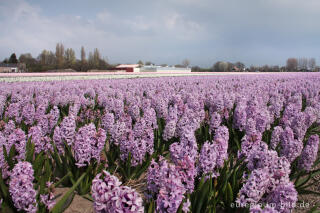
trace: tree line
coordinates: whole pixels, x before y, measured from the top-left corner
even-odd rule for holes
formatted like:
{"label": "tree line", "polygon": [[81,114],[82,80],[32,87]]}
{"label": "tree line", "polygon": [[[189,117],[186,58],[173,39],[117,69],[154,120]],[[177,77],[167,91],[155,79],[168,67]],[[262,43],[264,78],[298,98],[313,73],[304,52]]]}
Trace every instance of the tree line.
{"label": "tree line", "polygon": [[[96,47],[93,52],[89,52],[88,58],[86,52],[83,46],[81,48],[80,59],[76,59],[75,51],[71,48],[65,48],[62,43],[57,43],[55,52],[45,49],[34,59],[30,53],[21,54],[18,60],[14,52],[8,59],[4,59],[3,63],[24,63],[28,72],[40,72],[52,70],[72,69],[76,71],[101,70],[108,70],[114,67],[108,63],[106,59],[102,57],[98,49]],[[272,66],[268,65],[260,66],[254,66],[246,67],[244,63],[238,61],[234,63],[222,61],[216,62],[212,67],[204,68],[197,66],[191,66],[192,72],[294,72],[298,71],[302,72],[311,71],[320,71],[320,67],[316,65],[316,61],[315,58],[294,58],[292,57],[287,59],[285,66],[277,66],[279,65]],[[182,67],[187,68],[190,64],[190,59],[184,59],[181,64],[174,65],[177,67]],[[142,66],[155,64],[147,60],[145,63],[140,60],[136,63]],[[168,66],[167,64],[163,64],[160,66]]]}
{"label": "tree line", "polygon": [[316,66],[316,62],[315,58],[288,58],[286,63],[286,67],[288,71],[319,71],[319,67]]}
{"label": "tree line", "polygon": [[246,67],[244,63],[240,62],[233,63],[229,62],[221,61],[216,62],[211,68],[202,68],[198,66],[193,66],[192,69],[193,72],[313,72],[320,71],[320,67],[316,65],[316,61],[315,58],[288,58],[285,66],[280,66],[276,65],[272,66],[268,65],[259,66],[255,66],[251,65],[250,67]]}
{"label": "tree line", "polygon": [[83,46],[81,48],[81,58],[77,60],[75,52],[72,48],[65,48],[62,43],[57,43],[55,52],[45,49],[35,58],[29,53],[21,54],[19,58],[17,59],[15,54],[12,54],[9,59],[5,59],[2,63],[25,63],[28,72],[42,72],[44,71],[55,70],[72,69],[76,71],[86,71],[94,69],[103,70],[110,69],[111,65],[107,61],[107,59],[102,57],[100,52],[96,47],[93,52],[89,52],[88,58],[86,55],[86,52]]}

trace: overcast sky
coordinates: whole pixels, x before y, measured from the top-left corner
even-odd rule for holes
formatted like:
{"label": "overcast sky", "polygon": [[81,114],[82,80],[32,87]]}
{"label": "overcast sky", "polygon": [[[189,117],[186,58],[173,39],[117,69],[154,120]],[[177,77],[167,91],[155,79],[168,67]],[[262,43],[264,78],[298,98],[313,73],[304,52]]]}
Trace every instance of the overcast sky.
{"label": "overcast sky", "polygon": [[110,63],[135,63],[139,60],[150,61],[159,64],[176,64],[181,63],[183,59],[188,58],[192,65],[199,65],[207,68],[217,61],[244,62],[247,66],[254,65],[284,65],[287,57],[314,57],[320,65],[320,0],[151,0],[62,0],[0,0],[0,61],[14,52],[18,55],[29,52],[35,57],[44,49],[55,51],[56,42],[62,42],[66,48],[70,47],[74,49],[79,57],[81,44],[85,47],[87,54],[97,46],[103,56],[107,57]]}

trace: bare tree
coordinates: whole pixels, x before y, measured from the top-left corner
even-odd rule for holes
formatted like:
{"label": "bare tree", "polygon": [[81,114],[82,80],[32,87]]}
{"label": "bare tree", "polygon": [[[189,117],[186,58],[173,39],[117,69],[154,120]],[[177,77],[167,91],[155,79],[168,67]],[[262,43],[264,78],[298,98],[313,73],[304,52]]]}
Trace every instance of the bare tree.
{"label": "bare tree", "polygon": [[184,59],[182,62],[182,66],[184,67],[188,67],[190,65],[190,61],[188,59]]}
{"label": "bare tree", "polygon": [[139,64],[140,67],[144,65],[142,61],[140,60],[136,63]]}
{"label": "bare tree", "polygon": [[296,71],[298,66],[298,60],[295,58],[288,58],[286,63],[286,67],[288,71]]}
{"label": "bare tree", "polygon": [[216,72],[227,72],[229,70],[229,66],[230,66],[228,62],[219,61],[217,62],[213,65],[213,71]]}
{"label": "bare tree", "polygon": [[24,53],[26,54],[21,54],[19,58],[19,62],[22,63],[27,63],[31,61],[34,62],[34,58],[32,57],[31,53]]}
{"label": "bare tree", "polygon": [[101,55],[98,49],[96,48],[94,49],[93,58],[93,62],[95,67],[98,67],[99,65],[99,63],[101,59]]}
{"label": "bare tree", "polygon": [[316,67],[316,62],[315,58],[310,58],[308,62],[308,68],[312,71],[314,71]]}
{"label": "bare tree", "polygon": [[64,63],[64,45],[62,43],[58,43],[56,46],[56,54],[55,52],[56,56],[57,64],[58,68],[62,68]]}
{"label": "bare tree", "polygon": [[304,71],[308,69],[308,59],[306,58],[299,58],[298,61],[298,69],[300,70],[304,70]]}
{"label": "bare tree", "polygon": [[76,63],[76,59],[75,52],[72,48],[67,48],[65,52],[64,59],[67,66],[70,67]]}
{"label": "bare tree", "polygon": [[41,65],[43,65],[47,64],[47,59],[48,51],[47,50],[43,50],[38,57],[38,59]]}
{"label": "bare tree", "polygon": [[88,61],[88,63],[91,69],[94,65],[94,60],[93,53],[91,52],[89,52]]}
{"label": "bare tree", "polygon": [[38,59],[41,65],[55,65],[56,63],[56,59],[55,54],[51,51],[45,50],[44,49],[38,57]]}
{"label": "bare tree", "polygon": [[81,50],[81,61],[83,64],[86,60],[86,55],[84,47],[82,45]]}
{"label": "bare tree", "polygon": [[264,72],[269,72],[270,71],[270,67],[267,65],[265,65],[261,67],[261,71]]}
{"label": "bare tree", "polygon": [[239,67],[240,71],[244,71],[245,67],[245,65],[241,62],[237,62],[234,64],[238,69]]}

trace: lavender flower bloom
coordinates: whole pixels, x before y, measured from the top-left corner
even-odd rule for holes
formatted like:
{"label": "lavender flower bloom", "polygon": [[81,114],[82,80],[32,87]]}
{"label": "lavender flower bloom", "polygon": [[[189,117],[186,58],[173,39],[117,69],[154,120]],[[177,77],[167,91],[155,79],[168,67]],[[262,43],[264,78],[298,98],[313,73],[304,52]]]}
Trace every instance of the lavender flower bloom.
{"label": "lavender flower bloom", "polygon": [[41,100],[41,102],[37,104],[35,116],[36,121],[38,121],[43,117],[45,116],[46,109],[48,105],[48,101],[46,100]]}
{"label": "lavender flower bloom", "polygon": [[293,120],[291,124],[291,127],[294,133],[295,138],[302,141],[307,130],[308,126],[306,126],[306,118],[305,113],[301,112],[297,114],[293,117]]}
{"label": "lavender flower bloom", "polygon": [[255,119],[251,118],[250,117],[247,121],[245,128],[245,130],[246,134],[250,135],[254,134],[257,130],[256,129],[256,123]]}
{"label": "lavender flower bloom", "polygon": [[132,120],[137,121],[139,120],[140,116],[140,109],[138,105],[134,104],[130,106],[129,106],[128,110],[128,114],[131,116]]}
{"label": "lavender flower bloom", "polygon": [[72,146],[74,142],[75,133],[76,126],[75,117],[71,116],[69,116],[64,118],[60,125],[60,129],[61,135],[62,140],[66,141],[66,143],[70,146]]}
{"label": "lavender flower bloom", "polygon": [[101,125],[104,130],[109,134],[111,134],[111,130],[112,130],[115,120],[114,115],[113,113],[105,113],[101,120]]}
{"label": "lavender flower bloom", "polygon": [[11,103],[7,108],[6,113],[5,111],[5,116],[11,119],[15,119],[16,121],[16,122],[20,123],[22,119],[23,118],[20,118],[21,113],[20,110],[20,104],[18,103]]}
{"label": "lavender flower bloom", "polygon": [[18,152],[18,156],[16,156],[16,159],[21,160],[25,158],[26,146],[26,136],[24,132],[19,128],[17,129],[15,129],[9,136],[7,140],[6,149],[7,152],[9,152],[12,146],[15,146],[16,151]]}
{"label": "lavender flower bloom", "polygon": [[2,171],[2,177],[3,179],[7,179],[10,175],[9,166],[6,160],[5,159],[3,152],[3,146],[6,145],[6,139],[0,130],[0,171]]}
{"label": "lavender flower bloom", "polygon": [[221,139],[225,141],[226,142],[230,141],[229,140],[229,131],[227,127],[225,126],[220,126],[215,130],[215,134],[214,139],[215,141],[220,138]]}
{"label": "lavender flower bloom", "polygon": [[185,156],[189,156],[194,162],[198,155],[198,146],[193,132],[192,131],[188,131],[181,136],[180,141],[178,144],[177,142],[170,145],[170,153],[172,161],[176,164],[185,158]]}
{"label": "lavender flower bloom", "polygon": [[176,126],[176,121],[174,120],[169,120],[171,121],[167,122],[163,132],[163,139],[167,141],[174,137],[175,136]]}
{"label": "lavender flower bloom", "polygon": [[13,120],[9,120],[7,124],[5,126],[3,131],[4,135],[5,136],[9,136],[16,128],[15,124]]}
{"label": "lavender flower bloom", "polygon": [[90,124],[80,128],[75,138],[74,147],[75,158],[77,162],[76,165],[79,167],[85,166],[87,162],[89,164],[92,158],[96,159],[99,163],[100,159],[100,154],[103,148],[104,148],[106,137],[105,131],[103,129],[99,129],[97,134],[94,124],[90,123]]}
{"label": "lavender flower bloom", "polygon": [[94,200],[94,208],[96,212],[103,212],[108,211],[112,203],[112,198],[115,190],[116,190],[120,187],[121,183],[118,179],[118,178],[112,175],[108,172],[107,171],[103,171],[104,177],[103,181],[101,178],[100,178],[102,174],[98,174],[94,179],[92,182],[92,186],[91,189],[92,193],[92,197]]}
{"label": "lavender flower bloom", "polygon": [[145,122],[144,118],[141,118],[134,126],[133,130],[129,129],[127,129],[125,136],[127,136],[120,141],[120,152],[121,152],[120,156],[123,161],[127,159],[129,155],[130,152],[131,154],[131,163],[133,166],[137,166],[137,165],[142,163],[145,158],[147,151],[150,155],[152,154],[154,150],[153,145],[154,137],[153,130],[150,126],[146,126],[146,122]]}
{"label": "lavender flower bloom", "polygon": [[101,176],[103,174],[98,174],[94,179],[92,183],[92,196],[94,200],[94,208],[97,213],[110,212],[110,213],[115,212],[126,212],[131,213],[139,212],[143,213],[144,211],[143,203],[142,199],[137,192],[130,188],[126,186],[121,186],[121,183],[118,178],[112,175],[108,171],[103,171],[104,177],[102,181]]}
{"label": "lavender flower bloom", "polygon": [[183,203],[182,211],[185,213],[188,213],[190,210],[191,203],[189,199],[187,199],[187,201]]}
{"label": "lavender flower bloom", "polygon": [[280,137],[281,143],[281,150],[280,154],[281,156],[285,156],[289,161],[289,162],[293,162],[301,153],[303,148],[303,143],[299,140],[294,139],[294,134],[290,127],[286,127],[282,133]]}
{"label": "lavender flower bloom", "polygon": [[2,114],[3,116],[4,109],[6,102],[6,97],[4,95],[0,95],[0,119],[2,119]]}
{"label": "lavender flower bloom", "polygon": [[266,191],[268,186],[270,182],[270,176],[267,169],[263,168],[264,169],[257,169],[253,171],[251,173],[249,178],[245,184],[241,188],[239,193],[239,197],[237,198],[236,202],[240,204],[241,207],[246,207],[246,205],[251,204],[249,205],[256,204],[261,200],[261,199]]}
{"label": "lavender flower bloom", "polygon": [[171,120],[177,121],[178,119],[178,109],[177,105],[170,105],[168,110],[168,114],[166,119],[167,123],[169,121],[173,121]]}
{"label": "lavender flower bloom", "polygon": [[182,182],[184,186],[188,193],[192,193],[194,189],[194,180],[197,174],[197,172],[195,167],[195,163],[189,156],[185,156],[185,157],[181,162],[180,160],[176,166],[176,169],[178,172],[180,176]]}
{"label": "lavender flower bloom", "polygon": [[276,126],[273,131],[272,134],[270,142],[270,147],[273,149],[275,149],[279,143],[280,141],[280,137],[283,131],[282,127],[280,126]]}
{"label": "lavender flower bloom", "polygon": [[79,103],[75,103],[69,107],[69,113],[68,111],[69,116],[77,117],[75,116],[77,116],[79,111],[81,107],[81,104]]}
{"label": "lavender flower bloom", "polygon": [[212,177],[217,177],[219,174],[215,171],[217,158],[218,156],[218,152],[216,149],[215,145],[206,141],[203,145],[200,154],[199,161],[199,165],[200,171],[201,171],[205,174],[212,174]]}
{"label": "lavender flower bloom", "polygon": [[114,196],[112,198],[112,202],[113,200],[111,207],[110,212],[119,212],[138,213],[142,213],[144,212],[143,201],[139,194],[136,191],[129,187],[125,186],[120,186],[119,190],[115,190]]}
{"label": "lavender flower bloom", "polygon": [[51,133],[50,132],[48,120],[47,115],[43,115],[43,116],[37,118],[37,127],[38,125],[41,129],[44,135],[47,134]]}
{"label": "lavender flower bloom", "polygon": [[268,110],[264,109],[260,109],[256,117],[256,127],[257,131],[261,132],[261,133],[268,129],[270,129],[270,124],[272,123],[272,119],[270,115]]}
{"label": "lavender flower bloom", "polygon": [[215,112],[211,115],[210,123],[210,127],[211,131],[212,131],[218,128],[220,125],[222,121],[221,115],[219,113]]}
{"label": "lavender flower bloom", "polygon": [[304,111],[306,119],[306,125],[307,127],[311,126],[314,122],[316,122],[317,119],[316,110],[315,108],[309,106],[307,107],[306,107],[305,111]]}
{"label": "lavender flower bloom", "polygon": [[114,125],[111,132],[111,138],[110,142],[116,145],[119,145],[120,143],[124,138],[127,131],[127,128],[125,123],[123,122],[117,121]]}
{"label": "lavender flower bloom", "polygon": [[272,162],[272,160],[278,157],[277,152],[272,150],[273,151],[269,151],[268,149],[268,145],[266,143],[262,142],[258,145],[254,146],[250,152],[249,153],[247,159],[248,163],[247,165],[248,169],[252,171],[252,170],[260,168],[268,167],[270,162]]}
{"label": "lavender flower bloom", "polygon": [[33,189],[34,172],[32,168],[32,165],[28,162],[18,162],[13,169],[12,172],[10,179],[9,186],[9,191],[13,202],[15,207],[20,211],[24,211],[34,213],[37,211],[36,194],[37,194],[34,188]]}
{"label": "lavender flower bloom", "polygon": [[144,141],[145,145],[146,143],[146,148],[147,152],[151,155],[153,153],[154,149],[154,131],[152,127],[148,125],[151,123],[147,123],[144,118],[141,118],[134,126],[133,130],[134,134],[133,133],[135,141]]}
{"label": "lavender flower bloom", "polygon": [[183,168],[182,170],[180,169],[184,167],[168,164],[164,158],[160,156],[158,164],[153,159],[147,173],[147,185],[149,190],[157,195],[157,201],[156,199],[157,207],[157,212],[176,212],[181,203],[184,198],[184,194],[187,190],[188,184],[184,186],[183,182],[188,178],[192,177],[193,175],[187,176]]}
{"label": "lavender flower bloom", "polygon": [[127,133],[127,137],[126,139],[121,141],[120,146],[120,153],[121,151],[120,157],[122,161],[125,161],[128,157],[130,152],[131,154],[131,164],[132,166],[136,166],[139,164],[141,164],[145,157],[146,151],[147,153],[147,148],[146,141],[144,140],[135,140],[133,135],[133,131],[132,130],[128,130]]}
{"label": "lavender flower bloom", "polygon": [[283,213],[290,213],[292,209],[296,206],[296,202],[298,201],[298,194],[292,182],[286,182],[288,183],[281,184],[275,188],[275,190],[267,196],[266,201],[269,203],[276,204],[276,205],[275,209],[280,212]]}
{"label": "lavender flower bloom", "polygon": [[34,126],[30,128],[28,136],[30,138],[31,136],[31,140],[35,145],[35,153],[39,153],[42,151],[52,150],[53,149],[51,144],[50,142],[50,138],[48,137],[43,136],[43,135],[41,127],[37,126]]}
{"label": "lavender flower bloom", "polygon": [[234,113],[234,124],[233,122],[234,127],[242,131],[245,128],[246,124],[247,117],[246,110],[246,105],[242,104],[244,103],[239,103],[236,107]]}
{"label": "lavender flower bloom", "polygon": [[273,191],[278,185],[290,182],[290,180],[289,176],[291,172],[290,167],[291,166],[289,161],[288,161],[286,157],[274,157],[268,164],[269,173],[272,175],[270,179],[270,184],[267,190],[267,193],[269,193]]}
{"label": "lavender flower bloom", "polygon": [[168,167],[167,160],[166,162],[162,156],[160,156],[159,163],[155,162],[154,158],[153,160],[152,158],[151,163],[147,171],[147,186],[148,190],[154,193],[157,193],[163,181],[162,179],[164,178],[166,173],[167,173]]}
{"label": "lavender flower bloom", "polygon": [[57,149],[60,154],[64,154],[64,144],[62,139],[60,127],[58,126],[56,126],[54,130],[53,139],[55,145]]}
{"label": "lavender flower bloom", "polygon": [[167,184],[162,188],[160,188],[159,193],[157,197],[156,204],[157,202],[157,212],[162,213],[176,213],[184,197],[183,194],[184,193],[183,186],[181,182],[181,180],[172,178],[174,179],[168,180],[167,179]]}
{"label": "lavender flower bloom", "polygon": [[218,154],[217,157],[217,165],[219,168],[223,167],[225,159],[226,160],[228,156],[227,150],[228,148],[228,140],[224,140],[223,138],[217,138],[216,140],[215,138],[214,145],[216,146],[216,150]]}
{"label": "lavender flower bloom", "polygon": [[144,108],[143,113],[144,114],[143,117],[145,121],[147,126],[151,128],[156,129],[158,128],[157,121],[156,113],[154,109],[152,108]]}
{"label": "lavender flower bloom", "polygon": [[318,151],[319,149],[319,136],[317,135],[311,135],[309,138],[307,143],[303,150],[298,163],[298,167],[301,169],[305,169],[306,171],[310,171],[315,160],[316,160]]}
{"label": "lavender flower bloom", "polygon": [[28,103],[23,107],[22,112],[22,116],[24,123],[28,125],[32,125],[34,121],[35,112],[35,108],[33,104],[32,103]]}
{"label": "lavender flower bloom", "polygon": [[54,127],[57,123],[60,115],[60,112],[57,106],[54,106],[53,109],[52,108],[50,112],[47,116],[48,121],[48,125],[50,132],[51,132]]}
{"label": "lavender flower bloom", "polygon": [[3,153],[3,145],[7,144],[6,143],[6,139],[2,132],[0,130],[0,168],[2,168],[4,158]]}
{"label": "lavender flower bloom", "polygon": [[51,192],[48,194],[41,194],[40,197],[41,202],[46,206],[48,210],[52,209],[56,203],[56,201],[54,199],[55,197],[53,193]]}
{"label": "lavender flower bloom", "polygon": [[255,120],[255,119],[257,115],[260,110],[259,107],[258,98],[257,98],[253,96],[250,96],[252,97],[248,100],[246,109],[247,119],[248,121],[251,118]]}
{"label": "lavender flower bloom", "polygon": [[243,157],[248,158],[249,155],[252,149],[257,146],[260,146],[262,137],[260,132],[259,134],[251,135],[246,135],[242,138],[241,143],[241,150],[238,151],[238,158],[242,158]]}

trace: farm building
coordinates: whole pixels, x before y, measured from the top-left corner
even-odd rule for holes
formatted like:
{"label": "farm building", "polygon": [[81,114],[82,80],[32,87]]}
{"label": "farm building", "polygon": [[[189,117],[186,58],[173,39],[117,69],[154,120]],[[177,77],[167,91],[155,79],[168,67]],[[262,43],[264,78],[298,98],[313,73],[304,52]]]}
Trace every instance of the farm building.
{"label": "farm building", "polygon": [[165,66],[159,66],[151,65],[149,66],[145,66],[141,67],[141,72],[191,72],[191,68],[185,67],[187,68],[181,67],[167,66],[163,67]]}
{"label": "farm building", "polygon": [[0,73],[13,73],[22,72],[26,70],[26,65],[23,63],[14,64],[4,63],[0,63]]}
{"label": "farm building", "polygon": [[119,65],[115,68],[113,70],[128,72],[169,72],[167,73],[174,72],[191,72],[191,68],[183,68],[171,66],[165,66],[167,67],[161,66],[151,65],[141,66],[138,64],[123,64]]}
{"label": "farm building", "polygon": [[0,72],[5,73],[11,73],[18,72],[18,65],[16,64],[6,64],[2,63],[1,65],[0,63]]}
{"label": "farm building", "polygon": [[116,68],[114,70],[129,72],[140,72],[140,65],[138,64],[123,64],[116,66]]}

